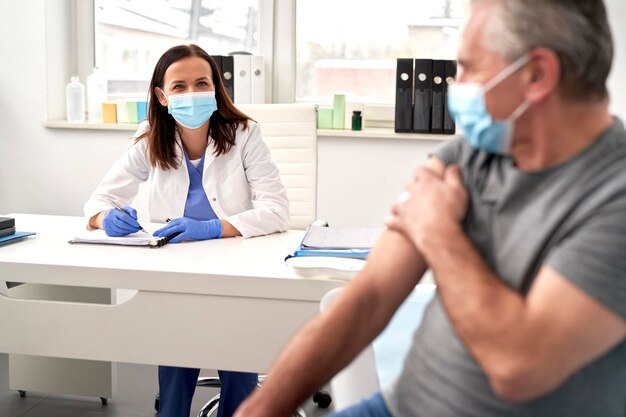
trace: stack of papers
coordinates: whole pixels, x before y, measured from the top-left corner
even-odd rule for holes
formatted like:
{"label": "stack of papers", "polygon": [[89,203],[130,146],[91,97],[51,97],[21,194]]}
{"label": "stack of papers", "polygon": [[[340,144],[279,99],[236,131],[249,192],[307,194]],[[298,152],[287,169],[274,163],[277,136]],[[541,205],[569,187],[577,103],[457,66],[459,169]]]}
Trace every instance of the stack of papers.
{"label": "stack of papers", "polygon": [[381,234],[384,229],[383,227],[370,228],[364,227],[332,227],[310,226],[299,248],[293,253],[293,257],[310,256],[339,257],[344,257],[360,259],[365,259]]}

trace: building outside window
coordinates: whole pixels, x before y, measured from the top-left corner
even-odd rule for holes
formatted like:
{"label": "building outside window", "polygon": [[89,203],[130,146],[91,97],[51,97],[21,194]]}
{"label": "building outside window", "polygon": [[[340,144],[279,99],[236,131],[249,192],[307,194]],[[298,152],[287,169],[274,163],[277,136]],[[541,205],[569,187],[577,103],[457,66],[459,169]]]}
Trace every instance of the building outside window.
{"label": "building outside window", "polygon": [[366,2],[358,0],[297,0],[296,15],[296,100],[322,102],[329,101],[334,93],[344,93],[358,101],[369,103],[393,103],[395,99],[395,75],[397,58],[455,59],[461,23],[469,4],[469,0],[389,0]]}
{"label": "building outside window", "polygon": [[[276,0],[274,2],[295,1],[295,70],[295,101],[329,102],[334,93],[344,93],[356,101],[378,104],[394,104],[396,58],[455,59],[461,24],[469,6],[469,0],[391,0],[377,1],[347,0]],[[109,79],[109,93],[111,97],[145,96],[149,80],[157,60],[168,47],[183,43],[196,43],[210,54],[223,55],[233,52],[259,53],[259,0],[94,0],[95,16],[95,63]],[[280,77],[274,77],[275,83],[280,83]]]}
{"label": "building outside window", "polygon": [[95,32],[95,63],[109,79],[109,96],[145,96],[152,73],[158,59],[167,49],[178,44],[196,43],[212,55],[223,55],[232,52],[243,51],[256,54],[258,46],[258,0],[94,0]]}

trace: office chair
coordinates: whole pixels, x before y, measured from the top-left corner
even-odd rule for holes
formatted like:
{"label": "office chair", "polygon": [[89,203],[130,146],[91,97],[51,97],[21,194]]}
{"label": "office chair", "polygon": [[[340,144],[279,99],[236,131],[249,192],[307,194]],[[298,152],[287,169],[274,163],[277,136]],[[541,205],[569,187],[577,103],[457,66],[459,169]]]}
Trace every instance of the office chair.
{"label": "office chair", "polygon": [[[259,123],[263,137],[279,170],[286,189],[290,207],[290,229],[305,229],[316,220],[317,172],[317,133],[315,104],[246,104],[236,106],[243,112]],[[209,400],[201,410],[197,417],[206,417],[217,411],[219,394]],[[215,377],[198,378],[197,386],[218,388],[221,386],[219,378]],[[314,401],[322,408],[329,407],[331,399],[327,392],[319,391],[314,397]],[[145,195],[135,199],[134,206],[146,204],[145,190],[140,187],[140,193]],[[303,410],[298,410],[294,417],[305,417]],[[155,397],[155,409],[159,411],[159,397]],[[260,380],[265,378],[261,375]]]}
{"label": "office chair", "polygon": [[[435,295],[436,287],[432,284],[419,284],[396,312],[385,330],[350,363],[331,380],[330,384],[335,412],[340,411],[362,400],[370,397],[383,386],[388,385],[401,371],[405,357],[410,347],[415,330],[419,327],[425,307]],[[324,296],[320,304],[320,308],[323,312],[333,301],[341,289],[337,288],[330,291]]]}

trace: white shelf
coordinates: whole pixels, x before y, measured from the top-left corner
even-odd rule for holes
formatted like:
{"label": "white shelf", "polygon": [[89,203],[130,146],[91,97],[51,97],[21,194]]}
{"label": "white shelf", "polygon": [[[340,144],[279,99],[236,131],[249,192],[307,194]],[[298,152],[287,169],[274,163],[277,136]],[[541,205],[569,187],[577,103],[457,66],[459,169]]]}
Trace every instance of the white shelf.
{"label": "white shelf", "polygon": [[396,133],[393,129],[385,128],[367,128],[360,131],[345,130],[337,129],[318,129],[317,132],[318,137],[342,137],[360,139],[360,138],[387,139],[418,140],[426,140],[439,141],[448,140],[456,137],[459,135],[428,134],[410,133]]}
{"label": "white shelf", "polygon": [[124,123],[106,123],[84,122],[69,122],[65,120],[47,120],[42,123],[44,127],[58,129],[71,129],[94,130],[110,130],[133,131],[137,131],[138,124]]}
{"label": "white shelf", "polygon": [[[408,133],[397,133],[388,128],[367,128],[360,131],[345,130],[339,129],[318,129],[317,132],[318,137],[334,137],[364,139],[391,139],[414,140],[443,141],[457,137],[459,135],[426,134]],[[105,130],[136,131],[138,125],[127,123],[122,124],[118,123],[69,122],[65,120],[50,120],[42,122],[45,128],[62,129]]]}

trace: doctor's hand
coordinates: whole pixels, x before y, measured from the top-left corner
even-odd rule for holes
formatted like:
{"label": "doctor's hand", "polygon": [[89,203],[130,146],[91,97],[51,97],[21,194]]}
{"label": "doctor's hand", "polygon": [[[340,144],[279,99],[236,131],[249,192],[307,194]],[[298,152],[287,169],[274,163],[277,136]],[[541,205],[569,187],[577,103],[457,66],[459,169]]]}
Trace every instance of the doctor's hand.
{"label": "doctor's hand", "polygon": [[116,208],[113,208],[107,211],[102,221],[102,228],[108,236],[117,237],[125,236],[129,234],[134,233],[142,229],[137,220],[137,211],[129,206],[125,206],[122,208],[123,212]]}
{"label": "doctor's hand", "polygon": [[468,195],[458,166],[450,166],[440,175],[426,168],[420,168],[416,172],[414,181],[410,183],[392,208],[392,214],[387,221],[387,227],[403,234],[412,241],[415,246],[423,252],[425,239],[432,237],[445,237],[459,230],[462,221],[465,217],[468,205]]}
{"label": "doctor's hand", "polygon": [[205,240],[209,239],[220,238],[222,234],[222,226],[219,219],[215,219],[204,221],[195,220],[184,217],[180,217],[169,222],[166,226],[154,232],[153,236],[164,237],[169,236],[177,233],[178,235],[171,239],[168,243],[177,243],[186,240]]}

